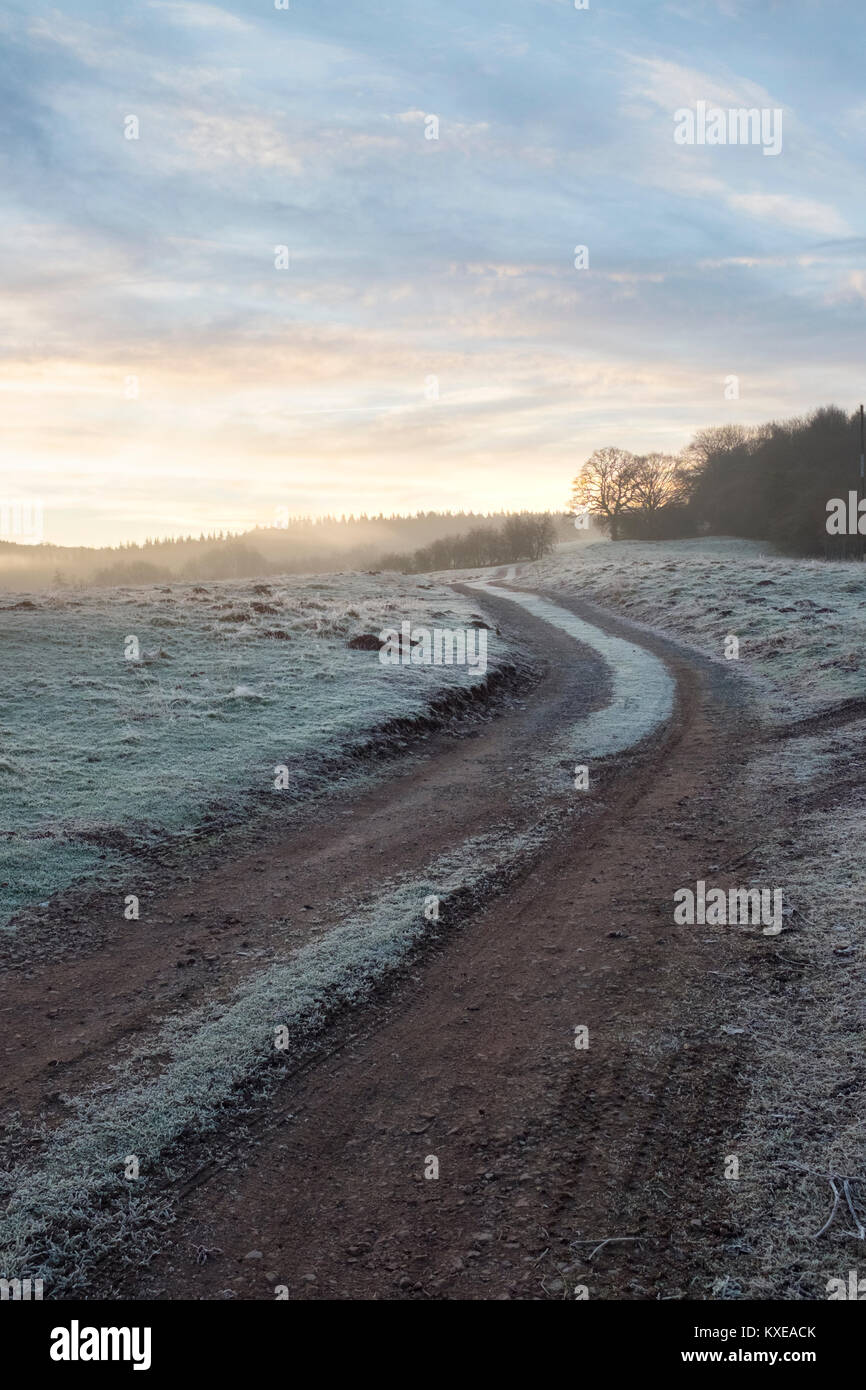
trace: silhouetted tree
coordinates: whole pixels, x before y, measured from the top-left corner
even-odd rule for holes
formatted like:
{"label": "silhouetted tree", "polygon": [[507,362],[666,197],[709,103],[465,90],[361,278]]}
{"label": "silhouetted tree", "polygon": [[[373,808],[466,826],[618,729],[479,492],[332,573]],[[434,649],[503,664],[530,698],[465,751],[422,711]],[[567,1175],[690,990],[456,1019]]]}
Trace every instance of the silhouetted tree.
{"label": "silhouetted tree", "polygon": [[584,510],[599,518],[608,529],[612,540],[618,539],[622,517],[634,505],[636,459],[630,452],[614,447],[605,447],[594,452],[584,464],[572,485],[571,507],[575,512]]}

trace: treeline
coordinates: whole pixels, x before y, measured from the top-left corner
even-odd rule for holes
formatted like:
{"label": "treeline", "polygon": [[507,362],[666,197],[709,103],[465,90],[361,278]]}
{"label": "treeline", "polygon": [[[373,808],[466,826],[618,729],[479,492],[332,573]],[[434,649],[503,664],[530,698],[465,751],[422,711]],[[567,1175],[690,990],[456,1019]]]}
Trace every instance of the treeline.
{"label": "treeline", "polygon": [[51,544],[27,545],[0,541],[0,587],[12,589],[138,585],[170,582],[262,577],[287,573],[317,573],[385,567],[385,555],[407,560],[439,544],[449,556],[452,544],[469,535],[496,536],[511,523],[509,548],[503,554],[513,551],[518,533],[523,537],[519,549],[526,550],[528,527],[504,511],[487,513],[424,511],[411,516],[391,514],[312,518],[279,515],[275,525],[240,533],[222,531],[99,548],[58,546]]}
{"label": "treeline", "polygon": [[834,554],[826,528],[828,502],[857,488],[859,471],[859,417],[836,407],[823,407],[806,416],[754,427],[728,425],[700,431],[681,454],[637,456],[616,448],[601,449],[591,456],[574,480],[571,504],[574,513],[594,516],[613,538],[656,539],[712,533],[767,540],[788,551],[805,555]]}
{"label": "treeline", "polygon": [[690,493],[690,510],[715,532],[769,540],[788,551],[806,555],[833,553],[826,527],[828,502],[859,488],[859,416],[831,406],[804,417],[772,423],[749,430],[732,427],[702,432],[692,444],[695,461],[694,478]]}
{"label": "treeline", "polygon": [[381,567],[407,573],[423,573],[453,569],[466,569],[540,559],[552,550],[557,540],[559,528],[556,520],[549,513],[522,513],[509,515],[500,527],[487,526],[473,527],[467,532],[440,539],[410,554],[389,553],[381,556]]}

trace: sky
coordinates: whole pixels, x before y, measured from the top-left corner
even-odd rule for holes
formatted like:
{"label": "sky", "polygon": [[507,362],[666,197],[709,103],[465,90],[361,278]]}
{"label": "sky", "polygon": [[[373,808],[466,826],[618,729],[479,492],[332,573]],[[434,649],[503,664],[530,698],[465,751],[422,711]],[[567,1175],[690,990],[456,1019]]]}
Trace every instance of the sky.
{"label": "sky", "polygon": [[[0,502],[40,501],[46,541],[91,545],[274,523],[275,516],[566,506],[572,479],[593,449],[613,444],[639,452],[679,450],[702,427],[796,415],[831,402],[853,410],[864,395],[866,30],[862,0],[591,0],[579,10],[573,0],[288,0],[230,0],[90,0],[44,5],[0,4],[0,270],[3,433]],[[756,108],[780,124],[781,150],[750,143],[679,143],[674,134],[701,101],[711,109]]]}

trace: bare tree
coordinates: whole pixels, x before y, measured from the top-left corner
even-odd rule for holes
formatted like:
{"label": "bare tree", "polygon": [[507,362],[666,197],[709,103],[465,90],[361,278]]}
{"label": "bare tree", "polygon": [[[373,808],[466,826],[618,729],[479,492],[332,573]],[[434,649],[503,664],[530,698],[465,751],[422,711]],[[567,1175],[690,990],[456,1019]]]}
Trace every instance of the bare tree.
{"label": "bare tree", "polygon": [[618,538],[621,517],[635,505],[635,469],[637,461],[630,452],[613,447],[607,447],[595,451],[583,466],[573,483],[571,506],[573,511],[583,510],[601,518],[608,525],[612,541]]}
{"label": "bare tree", "polygon": [[711,455],[725,453],[746,443],[754,432],[746,427],[735,424],[724,425],[704,428],[695,435],[685,452],[690,461],[697,466],[705,465]]}
{"label": "bare tree", "polygon": [[522,513],[509,516],[502,529],[502,543],[504,547],[504,557],[510,562],[519,561],[525,559],[538,560],[553,549],[555,543],[556,529],[552,518],[547,514],[534,514]]}
{"label": "bare tree", "polygon": [[681,459],[675,456],[654,453],[649,455],[637,457],[634,461],[632,495],[633,509],[648,514],[654,514],[663,508],[684,501],[687,484],[687,471]]}

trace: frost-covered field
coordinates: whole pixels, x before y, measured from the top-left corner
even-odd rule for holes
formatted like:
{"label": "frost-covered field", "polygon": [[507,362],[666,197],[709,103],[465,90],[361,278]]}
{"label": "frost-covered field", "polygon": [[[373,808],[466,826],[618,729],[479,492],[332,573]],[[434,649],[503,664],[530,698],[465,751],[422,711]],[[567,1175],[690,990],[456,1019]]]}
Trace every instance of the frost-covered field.
{"label": "frost-covered field", "polygon": [[749,766],[750,782],[783,803],[798,802],[794,822],[773,830],[748,856],[750,882],[781,884],[793,912],[780,939],[785,988],[769,987],[765,971],[754,974],[733,1018],[753,1048],[750,1087],[738,1147],[745,1173],[766,1175],[766,1181],[728,1184],[732,1205],[748,1247],[759,1256],[762,1274],[749,1296],[777,1298],[826,1297],[827,1280],[848,1269],[853,1240],[862,1241],[866,1202],[866,1176],[863,1159],[866,1012],[862,984],[866,947],[862,881],[862,845],[866,831],[866,795],[856,772],[866,753],[866,721],[860,720],[815,735],[793,738],[758,755]]}
{"label": "frost-covered field", "polygon": [[[284,763],[293,777],[390,719],[416,716],[443,687],[472,685],[483,677],[478,668],[381,665],[375,651],[349,650],[348,639],[402,623],[457,628],[472,622],[472,602],[425,580],[394,575],[346,574],[270,581],[231,581],[8,596],[0,604],[0,924],[25,903],[45,898],[83,875],[112,867],[130,850],[195,825],[206,811],[239,804],[245,796],[276,795],[273,769]],[[505,652],[503,640],[490,633],[487,660],[494,667]],[[138,638],[141,660],[126,659],[127,638]]]}
{"label": "frost-covered field", "polygon": [[781,721],[808,714],[866,692],[866,567],[851,563],[829,563],[780,557],[756,542],[719,538],[662,543],[618,542],[568,547],[541,563],[524,568],[517,582],[527,582],[593,600],[676,637],[717,660],[724,660],[725,639],[730,633],[739,639],[739,668],[760,680],[771,717]]}
{"label": "frost-covered field", "polygon": [[648,737],[671,716],[674,696],[674,683],[664,663],[643,647],[610,635],[583,621],[560,606],[531,595],[514,594],[493,584],[477,585],[480,593],[488,592],[516,602],[536,617],[568,633],[577,641],[595,650],[611,669],[612,695],[609,704],[580,721],[573,731],[569,731],[575,756],[604,758],[626,750]]}
{"label": "frost-covered field", "polygon": [[[151,1172],[184,1131],[210,1132],[242,1082],[265,1094],[276,1078],[275,1029],[286,1029],[288,1061],[302,1051],[340,1006],[362,1002],[376,984],[406,961],[420,941],[443,930],[422,911],[430,893],[437,895],[446,925],[477,893],[502,891],[521,865],[543,846],[552,826],[540,824],[527,834],[492,833],[469,841],[429,865],[423,878],[407,874],[385,884],[380,895],[361,905],[325,935],[245,982],[231,1001],[170,1020],[156,1041],[125,1065],[118,1065],[116,1082],[75,1100],[75,1120],[41,1136],[39,1160],[0,1173],[0,1184],[13,1194],[0,1215],[0,1278],[19,1268],[38,1269],[55,1291],[72,1288],[92,1272],[92,1262],[111,1247],[126,1254],[137,1227],[160,1208],[148,1185]],[[132,1193],[123,1177],[125,1156],[132,1150],[141,1163],[141,1181]],[[139,1062],[150,1055],[168,1059],[156,1080],[141,1082]]]}

